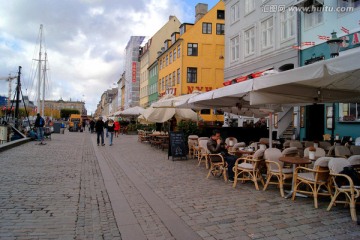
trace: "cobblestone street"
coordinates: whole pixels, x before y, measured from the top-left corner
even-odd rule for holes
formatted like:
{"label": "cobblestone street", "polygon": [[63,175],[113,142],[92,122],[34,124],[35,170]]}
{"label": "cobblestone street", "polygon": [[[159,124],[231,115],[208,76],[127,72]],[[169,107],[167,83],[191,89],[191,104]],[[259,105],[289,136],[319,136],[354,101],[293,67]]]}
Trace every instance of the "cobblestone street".
{"label": "cobblestone street", "polygon": [[0,153],[0,239],[122,239],[126,240],[147,239],[295,239],[360,239],[360,226],[351,221],[349,209],[338,206],[327,212],[328,199],[320,199],[318,210],[314,208],[312,198],[298,198],[294,201],[280,197],[279,190],[271,186],[267,191],[256,191],[252,183],[240,184],[234,189],[230,183],[225,183],[222,179],[213,177],[206,179],[207,171],[204,166],[197,167],[195,160],[172,161],[167,159],[167,152],[151,147],[147,144],[137,142],[137,136],[122,136],[114,139],[114,146],[109,146],[106,138],[106,146],[96,146],[96,134],[67,132],[63,134],[53,134],[51,140],[44,146],[31,142]]}

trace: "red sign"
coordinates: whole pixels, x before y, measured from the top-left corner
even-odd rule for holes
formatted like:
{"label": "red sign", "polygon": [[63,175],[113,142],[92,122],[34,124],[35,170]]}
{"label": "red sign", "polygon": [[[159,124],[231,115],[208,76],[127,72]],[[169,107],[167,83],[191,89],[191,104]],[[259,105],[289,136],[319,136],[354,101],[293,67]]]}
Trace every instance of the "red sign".
{"label": "red sign", "polygon": [[187,94],[190,94],[195,90],[202,92],[204,91],[207,92],[212,90],[212,87],[208,87],[196,86],[197,87],[191,86],[187,86]]}
{"label": "red sign", "polygon": [[132,62],[132,82],[136,82],[136,62]]}

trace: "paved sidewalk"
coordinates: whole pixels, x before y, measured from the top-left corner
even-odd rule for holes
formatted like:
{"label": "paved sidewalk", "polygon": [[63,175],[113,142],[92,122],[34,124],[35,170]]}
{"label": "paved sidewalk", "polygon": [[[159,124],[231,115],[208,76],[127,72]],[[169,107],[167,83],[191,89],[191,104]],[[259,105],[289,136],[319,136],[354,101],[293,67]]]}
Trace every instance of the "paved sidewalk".
{"label": "paved sidewalk", "polygon": [[204,166],[196,167],[196,160],[167,161],[167,153],[151,147],[147,144],[137,142],[137,136],[122,136],[114,139],[114,146],[109,146],[106,138],[106,146],[96,146],[96,134],[67,132],[63,134],[54,134],[44,147],[31,142],[0,153],[0,239],[122,239],[126,240],[147,239],[337,239],[360,239],[360,227],[351,221],[349,210],[338,206],[327,212],[328,200],[319,201],[319,209],[314,209],[312,198],[298,198],[294,201],[281,198],[278,189],[271,187],[266,191],[256,191],[252,183],[238,184],[236,189],[221,179],[212,177],[206,179],[207,172]]}

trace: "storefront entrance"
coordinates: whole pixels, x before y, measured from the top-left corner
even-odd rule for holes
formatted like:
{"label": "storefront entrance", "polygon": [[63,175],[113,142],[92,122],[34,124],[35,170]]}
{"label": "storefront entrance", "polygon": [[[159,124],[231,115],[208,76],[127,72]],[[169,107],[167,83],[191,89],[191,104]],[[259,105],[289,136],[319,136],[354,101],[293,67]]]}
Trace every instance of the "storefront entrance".
{"label": "storefront entrance", "polygon": [[324,105],[322,104],[316,104],[312,105],[306,106],[306,140],[312,141],[315,140],[321,141],[323,139],[324,129]]}

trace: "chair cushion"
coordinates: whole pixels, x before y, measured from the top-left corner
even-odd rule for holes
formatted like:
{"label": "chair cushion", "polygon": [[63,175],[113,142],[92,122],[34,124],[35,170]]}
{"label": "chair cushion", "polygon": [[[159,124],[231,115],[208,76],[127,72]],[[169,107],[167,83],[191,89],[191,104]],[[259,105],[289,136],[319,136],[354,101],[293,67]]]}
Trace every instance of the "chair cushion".
{"label": "chair cushion", "polygon": [[238,164],[239,169],[240,168],[247,169],[253,169],[253,165],[249,163],[240,163],[242,164]]}
{"label": "chair cushion", "polygon": [[[282,173],[288,174],[293,172],[293,170],[288,168],[283,168],[282,171]],[[279,173],[279,170],[278,169],[275,169],[271,170],[272,172]]]}
{"label": "chair cushion", "polygon": [[[315,181],[315,178],[314,173],[310,172],[306,172],[302,173],[298,173],[298,178],[310,181]],[[325,182],[327,181],[321,180],[319,178],[319,182]]]}

